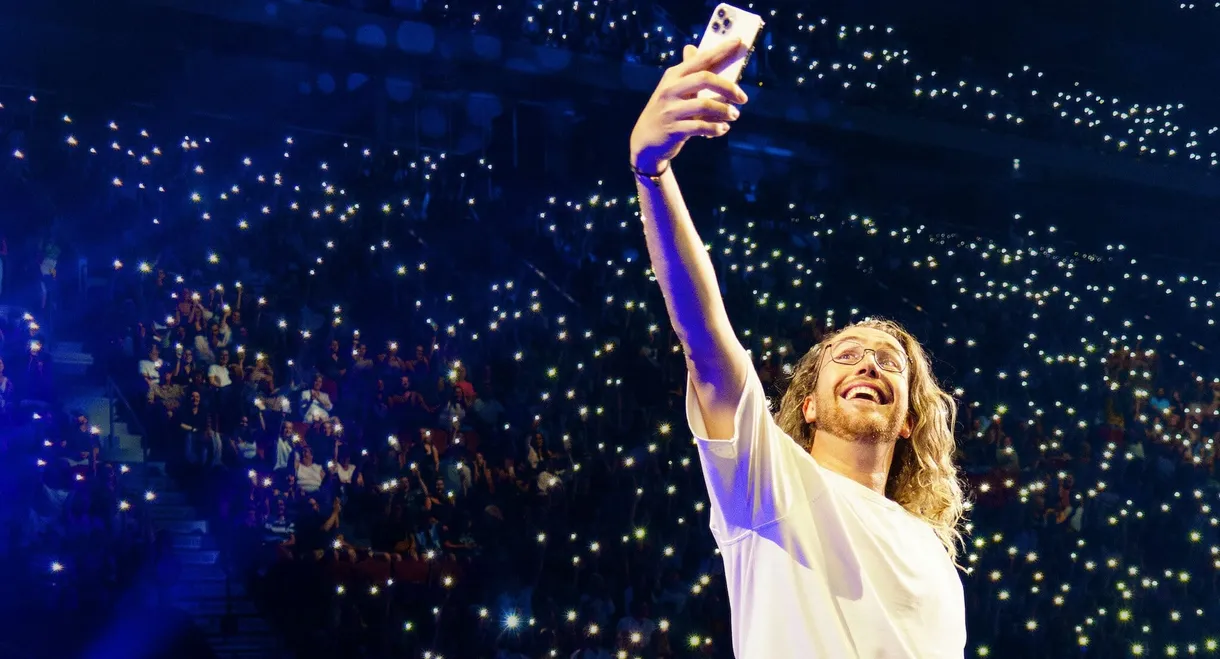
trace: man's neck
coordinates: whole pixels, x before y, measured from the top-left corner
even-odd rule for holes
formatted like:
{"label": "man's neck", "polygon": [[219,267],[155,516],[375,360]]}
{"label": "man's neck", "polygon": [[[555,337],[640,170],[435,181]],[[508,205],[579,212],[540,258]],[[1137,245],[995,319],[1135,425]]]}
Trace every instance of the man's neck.
{"label": "man's neck", "polygon": [[852,480],[884,496],[886,484],[894,450],[894,443],[876,444],[845,440],[830,433],[818,431],[810,451],[811,456],[823,467]]}

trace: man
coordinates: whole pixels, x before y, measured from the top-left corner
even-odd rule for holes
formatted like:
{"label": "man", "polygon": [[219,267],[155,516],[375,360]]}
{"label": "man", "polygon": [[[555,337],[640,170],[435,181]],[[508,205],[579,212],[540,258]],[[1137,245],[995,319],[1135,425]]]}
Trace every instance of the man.
{"label": "man", "polygon": [[937,386],[922,348],[906,331],[891,322],[869,321],[847,328],[817,344],[799,362],[774,420],[749,356],[731,327],[709,255],[692,222],[670,164],[690,136],[723,136],[740,112],[722,100],[699,98],[698,91],[709,90],[737,104],[748,100],[737,84],[709,72],[742,46],[732,43],[702,53],[687,45],[683,62],[666,71],[631,135],[631,169],[635,172],[649,255],[688,366],[687,415],[698,446],[711,501],[710,526],[724,559],[731,608],[734,651],[738,659],[963,657],[965,640],[964,597],[954,566],[960,536],[956,528],[965,507],[952,460],[955,402]]}
{"label": "man", "polygon": [[304,416],[306,423],[312,423],[316,421],[325,421],[330,418],[330,412],[334,409],[329,395],[323,390],[324,382],[322,374],[318,374],[314,376],[312,389],[302,392],[301,401],[305,409]]}

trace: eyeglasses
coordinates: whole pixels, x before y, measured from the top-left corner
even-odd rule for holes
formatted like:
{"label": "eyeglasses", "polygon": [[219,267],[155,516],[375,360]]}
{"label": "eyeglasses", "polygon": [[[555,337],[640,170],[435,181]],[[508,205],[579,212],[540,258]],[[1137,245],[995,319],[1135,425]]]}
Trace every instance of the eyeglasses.
{"label": "eyeglasses", "polygon": [[905,371],[908,363],[907,358],[903,353],[892,348],[885,347],[878,349],[867,348],[855,340],[845,340],[831,347],[831,359],[837,363],[849,366],[853,366],[861,362],[869,352],[873,353],[875,362],[883,370],[895,373],[901,373]]}

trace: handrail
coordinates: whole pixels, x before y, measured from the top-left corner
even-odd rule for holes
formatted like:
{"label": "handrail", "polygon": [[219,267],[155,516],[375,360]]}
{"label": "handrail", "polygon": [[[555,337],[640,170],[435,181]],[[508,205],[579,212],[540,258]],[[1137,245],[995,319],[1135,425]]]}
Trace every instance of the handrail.
{"label": "handrail", "polygon": [[106,375],[106,382],[107,394],[110,399],[109,411],[110,417],[110,429],[109,440],[112,447],[116,439],[114,431],[115,415],[115,399],[122,402],[128,412],[130,423],[142,439],[142,448],[147,456],[148,435],[132,405],[126,399],[118,385],[110,375]]}

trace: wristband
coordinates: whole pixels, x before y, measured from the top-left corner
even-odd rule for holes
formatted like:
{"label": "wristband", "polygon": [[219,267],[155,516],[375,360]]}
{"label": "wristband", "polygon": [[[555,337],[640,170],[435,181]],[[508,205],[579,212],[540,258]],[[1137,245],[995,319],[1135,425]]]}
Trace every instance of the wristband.
{"label": "wristband", "polygon": [[635,176],[645,178],[650,180],[655,184],[659,183],[659,179],[668,171],[670,164],[669,160],[665,162],[658,172],[654,173],[646,172],[635,166],[634,163],[629,162],[629,166],[632,172]]}

